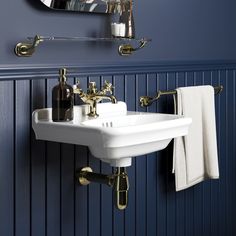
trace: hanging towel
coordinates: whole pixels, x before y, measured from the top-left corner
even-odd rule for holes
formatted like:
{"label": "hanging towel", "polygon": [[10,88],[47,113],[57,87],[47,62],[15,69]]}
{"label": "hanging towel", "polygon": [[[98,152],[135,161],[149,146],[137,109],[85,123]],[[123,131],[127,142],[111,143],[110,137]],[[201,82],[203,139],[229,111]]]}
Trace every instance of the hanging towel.
{"label": "hanging towel", "polygon": [[214,92],[214,88],[211,86],[196,86],[192,87],[185,87],[176,89],[178,94],[175,98],[175,108],[177,114],[192,118],[192,123],[189,129],[188,135],[183,137],[179,137],[174,140],[173,161],[173,172],[175,175],[176,191],[182,190],[194,185],[208,178],[215,179],[219,178],[218,158],[217,149],[215,115]]}

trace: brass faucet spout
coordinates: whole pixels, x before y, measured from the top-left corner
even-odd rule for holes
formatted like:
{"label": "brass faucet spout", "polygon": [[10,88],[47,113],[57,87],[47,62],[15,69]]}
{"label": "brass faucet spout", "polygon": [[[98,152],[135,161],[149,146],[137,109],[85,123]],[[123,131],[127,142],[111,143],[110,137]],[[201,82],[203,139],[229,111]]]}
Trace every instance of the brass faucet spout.
{"label": "brass faucet spout", "polygon": [[115,96],[111,95],[110,98],[111,98],[111,102],[114,104],[118,103],[117,102],[117,100]]}
{"label": "brass faucet spout", "polygon": [[118,103],[117,102],[117,100],[115,96],[111,95],[96,95],[94,96],[98,98],[98,101],[104,100],[108,99],[109,100],[114,104]]}

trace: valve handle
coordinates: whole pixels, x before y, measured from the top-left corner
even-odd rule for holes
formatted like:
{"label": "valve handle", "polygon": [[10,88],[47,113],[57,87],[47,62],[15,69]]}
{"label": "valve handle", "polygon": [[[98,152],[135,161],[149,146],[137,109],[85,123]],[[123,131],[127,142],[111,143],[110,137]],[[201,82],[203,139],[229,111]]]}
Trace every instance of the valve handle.
{"label": "valve handle", "polygon": [[105,82],[102,88],[103,93],[109,92],[111,95],[113,93],[113,89],[115,88],[111,83],[105,80]]}

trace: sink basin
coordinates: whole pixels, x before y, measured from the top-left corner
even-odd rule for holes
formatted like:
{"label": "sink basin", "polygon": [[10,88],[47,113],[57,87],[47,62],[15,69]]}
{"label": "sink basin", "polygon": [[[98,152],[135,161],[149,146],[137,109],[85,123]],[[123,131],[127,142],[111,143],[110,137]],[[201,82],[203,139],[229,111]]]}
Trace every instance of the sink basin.
{"label": "sink basin", "polygon": [[70,122],[53,122],[51,118],[51,109],[49,108],[34,111],[32,125],[37,139],[69,143],[88,146],[90,151],[94,156],[115,167],[125,167],[130,166],[132,157],[146,154],[164,149],[170,142],[172,138],[187,135],[189,127],[191,123],[191,119],[176,115],[155,113],[137,112],[127,111],[127,106],[123,101],[116,104],[106,103],[98,104],[98,118],[90,118],[86,116],[88,105],[78,106],[74,106],[74,120]]}

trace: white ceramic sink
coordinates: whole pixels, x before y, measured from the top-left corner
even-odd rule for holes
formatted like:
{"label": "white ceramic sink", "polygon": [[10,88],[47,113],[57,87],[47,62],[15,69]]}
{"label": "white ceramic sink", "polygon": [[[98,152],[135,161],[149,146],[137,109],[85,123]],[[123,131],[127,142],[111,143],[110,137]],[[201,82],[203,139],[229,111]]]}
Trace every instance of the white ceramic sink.
{"label": "white ceramic sink", "polygon": [[87,105],[74,107],[74,112],[75,116],[73,121],[69,122],[53,122],[51,119],[51,108],[36,110],[33,114],[33,127],[37,139],[69,143],[88,146],[92,154],[96,157],[106,162],[115,167],[123,167],[131,165],[131,157],[147,154],[156,151],[164,149],[168,145],[172,138],[187,135],[189,127],[191,123],[191,119],[176,115],[155,113],[135,112],[128,111],[125,102],[120,102],[117,104],[106,103],[102,104],[98,104],[98,118],[89,118],[86,114],[88,107]]}

